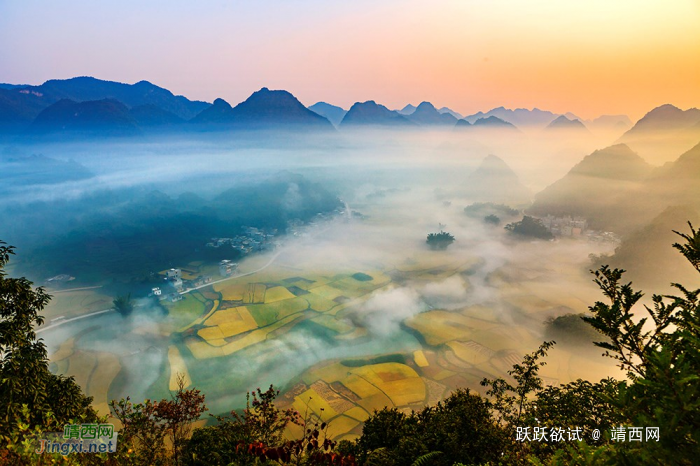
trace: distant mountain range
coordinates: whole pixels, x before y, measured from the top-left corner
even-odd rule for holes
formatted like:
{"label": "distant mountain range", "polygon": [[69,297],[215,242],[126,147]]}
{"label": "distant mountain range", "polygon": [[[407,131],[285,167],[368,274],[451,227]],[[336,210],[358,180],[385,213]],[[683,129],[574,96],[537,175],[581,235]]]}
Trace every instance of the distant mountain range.
{"label": "distant mountain range", "polygon": [[0,114],[8,113],[13,109],[8,103],[13,101],[15,111],[19,111],[19,116],[33,118],[37,116],[40,110],[60,100],[67,99],[79,102],[112,99],[119,101],[129,107],[152,104],[172,113],[185,120],[191,118],[209,106],[207,102],[192,101],[182,96],[175,96],[169,91],[145,81],[141,81],[132,85],[96,79],[91,77],[79,77],[63,80],[50,80],[39,86],[16,86],[9,88],[0,88]]}
{"label": "distant mountain range", "polygon": [[312,129],[332,130],[332,126],[327,119],[304,107],[293,95],[286,91],[272,91],[264,88],[254,93],[245,101],[233,107],[221,99],[217,99],[213,104],[190,100],[147,82],[142,81],[132,85],[82,77],[65,80],[51,80],[39,86],[3,85],[0,89],[0,132],[28,132],[32,134],[57,135],[69,133],[114,136],[125,136],[143,134],[146,129],[187,131],[209,129],[277,129],[303,126]]}
{"label": "distant mountain range", "polygon": [[545,111],[535,108],[531,110],[521,108],[513,110],[502,107],[497,107],[485,113],[481,112],[464,117],[464,120],[472,124],[479,119],[487,118],[493,116],[510,123],[517,127],[537,126],[544,127],[554,120],[558,115],[548,111]]}
{"label": "distant mountain range", "polygon": [[[193,131],[255,129],[305,128],[320,130],[357,126],[421,127],[468,128],[472,126],[486,128],[559,128],[624,131],[632,125],[626,115],[606,115],[585,122],[569,112],[563,115],[535,108],[531,110],[521,108],[513,110],[502,107],[464,117],[447,107],[437,108],[428,101],[416,106],[410,104],[398,111],[393,111],[374,101],[358,102],[348,110],[325,102],[319,102],[306,109],[290,92],[263,88],[238,105],[232,106],[222,99],[216,99],[213,104],[190,100],[146,81],[129,84],[101,80],[90,77],[79,77],[63,80],[50,80],[38,86],[0,83],[0,133],[20,134],[24,132],[49,134],[87,131],[98,134],[113,135],[144,134],[151,131]],[[642,154],[660,152],[677,153],[693,146],[700,136],[700,110],[692,109],[684,111],[670,105],[664,105],[650,112],[619,139]],[[667,143],[670,137],[681,141],[677,146]]]}
{"label": "distant mountain range", "polygon": [[[582,126],[588,129],[597,131],[608,130],[619,131],[621,132],[633,126],[630,120],[626,115],[603,115],[593,120],[583,120],[569,111],[563,115],[535,108],[531,110],[520,108],[513,110],[502,107],[497,107],[485,113],[481,112],[462,118],[472,124],[480,119],[487,118],[493,116],[510,123],[519,128],[558,128],[567,127],[571,129]],[[579,121],[581,125],[567,123]]]}
{"label": "distant mountain range", "polygon": [[512,124],[495,116],[490,116],[477,119],[472,123],[465,119],[458,120],[455,126],[455,130],[461,130],[473,128],[494,129],[503,129],[517,131],[517,128]]}

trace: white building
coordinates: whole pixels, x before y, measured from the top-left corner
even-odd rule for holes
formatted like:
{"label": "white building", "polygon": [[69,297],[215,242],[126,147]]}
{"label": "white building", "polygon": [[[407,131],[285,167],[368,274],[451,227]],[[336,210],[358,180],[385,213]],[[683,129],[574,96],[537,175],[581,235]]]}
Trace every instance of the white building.
{"label": "white building", "polygon": [[219,265],[220,275],[226,277],[230,276],[237,271],[238,264],[233,262],[229,260],[222,260]]}

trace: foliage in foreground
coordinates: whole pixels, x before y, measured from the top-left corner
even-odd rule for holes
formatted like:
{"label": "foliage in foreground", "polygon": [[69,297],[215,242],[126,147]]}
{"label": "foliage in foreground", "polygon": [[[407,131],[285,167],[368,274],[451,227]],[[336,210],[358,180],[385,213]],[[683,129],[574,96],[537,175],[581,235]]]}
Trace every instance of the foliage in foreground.
{"label": "foliage in foreground", "polygon": [[62,431],[64,425],[75,419],[90,423],[98,418],[90,405],[93,398],[85,396],[73,378],[52,374],[49,369],[47,350],[43,341],[37,339],[34,328],[42,324],[44,320],[40,313],[51,298],[42,288],[32,289],[32,283],[25,278],[7,278],[4,269],[14,252],[13,248],[0,241],[0,449],[4,450],[0,455],[8,463],[25,449],[22,445],[23,439],[17,436],[18,431]]}

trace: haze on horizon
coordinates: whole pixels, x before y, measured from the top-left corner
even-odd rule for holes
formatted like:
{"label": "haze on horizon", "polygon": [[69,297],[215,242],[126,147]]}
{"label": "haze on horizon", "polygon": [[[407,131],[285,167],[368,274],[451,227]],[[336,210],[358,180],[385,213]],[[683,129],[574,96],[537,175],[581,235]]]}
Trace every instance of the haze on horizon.
{"label": "haze on horizon", "polygon": [[54,3],[32,1],[0,4],[0,82],[38,84],[50,79],[85,75],[131,83],[145,79],[189,98],[211,101],[219,96],[235,104],[263,86],[291,91],[307,106],[321,100],[348,108],[356,101],[375,100],[394,109],[425,100],[466,114],[498,107],[536,107],[560,113],[572,112],[584,118],[623,113],[635,120],[652,108],[667,102],[683,108],[697,106],[700,99],[700,28],[700,1],[680,0],[671,6],[650,0],[609,2],[598,0],[585,2],[447,1],[438,5],[415,1],[330,3],[310,0],[289,3],[266,0],[254,2],[221,1],[198,4],[191,2],[90,2],[78,0]]}

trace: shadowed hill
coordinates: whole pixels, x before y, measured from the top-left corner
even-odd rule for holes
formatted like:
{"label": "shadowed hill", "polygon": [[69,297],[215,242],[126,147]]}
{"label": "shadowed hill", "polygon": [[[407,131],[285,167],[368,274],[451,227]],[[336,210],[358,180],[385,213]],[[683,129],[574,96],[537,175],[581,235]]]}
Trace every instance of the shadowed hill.
{"label": "shadowed hill", "polygon": [[443,107],[439,109],[438,108],[438,112],[442,114],[449,114],[456,118],[458,120],[462,119],[465,117],[463,115],[447,107]]}
{"label": "shadowed hill", "polygon": [[665,104],[650,111],[642,118],[628,131],[622,136],[621,140],[633,139],[640,136],[645,136],[651,133],[672,131],[673,132],[688,128],[700,122],[700,109],[692,108],[684,111],[670,104]]}
{"label": "shadowed hill", "polygon": [[350,109],[341,122],[341,127],[358,126],[393,126],[416,127],[417,125],[395,111],[388,110],[388,108],[373,101],[367,101],[362,103],[355,103]]}
{"label": "shadowed hill", "polygon": [[39,86],[29,86],[23,90],[43,95],[51,103],[64,99],[70,99],[78,102],[111,99],[117,100],[129,107],[135,107],[143,105],[154,105],[174,114],[183,119],[189,119],[210,105],[206,102],[192,101],[182,96],[176,96],[168,90],[155,85],[147,81],[141,81],[134,84],[127,84],[102,80],[91,77],[78,77],[64,80],[50,80]]}
{"label": "shadowed hill", "polygon": [[620,137],[619,142],[624,142],[648,160],[654,163],[660,163],[672,160],[677,154],[688,150],[700,141],[700,109],[692,108],[684,111],[670,104],[666,104],[651,110],[630,129]]}
{"label": "shadowed hill", "polygon": [[531,214],[541,216],[548,214],[557,215],[571,215],[587,217],[594,228],[606,228],[616,224],[610,211],[626,194],[639,187],[642,180],[651,173],[652,167],[627,146],[622,143],[591,153],[575,166],[563,177],[537,194],[533,205],[527,212]]}
{"label": "shadowed hill", "polygon": [[347,112],[348,111],[340,107],[323,102],[319,102],[307,108],[319,115],[324,117],[330,121],[334,126],[338,127]]}
{"label": "shadowed hill", "polygon": [[645,183],[643,192],[638,196],[640,201],[659,211],[667,206],[688,204],[700,210],[700,143],[690,150],[684,153],[673,162],[668,163],[654,171]]}
{"label": "shadowed hill", "polygon": [[561,115],[547,125],[546,129],[551,131],[564,130],[572,130],[582,132],[588,132],[586,126],[578,119],[568,119],[565,115]]}
{"label": "shadowed hill", "polygon": [[183,124],[184,120],[176,115],[153,104],[148,104],[132,108],[130,112],[133,118],[135,119],[139,126],[148,127],[146,126],[165,127]]}
{"label": "shadowed hill", "polygon": [[[14,132],[28,127],[42,111],[62,100],[70,100],[78,103],[83,102],[109,100],[120,102],[130,109],[145,106],[151,109],[158,108],[183,120],[189,119],[211,105],[205,102],[192,101],[182,96],[175,96],[169,91],[143,80],[133,85],[101,80],[90,77],[79,77],[63,80],[50,80],[39,86],[7,86],[0,88],[0,132]],[[140,118],[146,120],[145,109],[140,109]],[[151,123],[153,121],[155,110],[149,110]],[[159,111],[161,122],[165,114]]]}
{"label": "shadowed hill", "polygon": [[494,155],[489,155],[483,159],[479,166],[467,179],[464,185],[464,195],[469,198],[476,201],[499,202],[517,205],[530,201],[531,193],[520,181],[518,177],[512,169],[500,158]]}
{"label": "shadowed hill", "polygon": [[599,262],[607,264],[613,267],[622,268],[628,271],[627,277],[634,282],[637,288],[662,290],[666,289],[670,292],[670,283],[690,283],[698,274],[685,258],[670,246],[681,239],[672,230],[684,232],[688,231],[688,220],[696,226],[700,224],[700,215],[697,210],[689,206],[673,206],[665,209],[645,226],[636,230],[625,238],[612,256],[598,259]]}
{"label": "shadowed hill", "polygon": [[398,113],[405,116],[412,114],[415,111],[417,107],[411,104],[407,104],[405,107],[400,110],[397,110],[397,114]]}
{"label": "shadowed hill", "polygon": [[695,209],[700,209],[700,143],[675,160],[659,168],[653,168],[626,145],[619,144],[596,152],[586,157],[565,176],[538,194],[528,213],[535,215],[579,215],[587,218],[591,226],[597,229],[607,229],[623,233],[630,233],[646,224],[670,205],[687,205]]}
{"label": "shadowed hill", "polygon": [[28,92],[24,93],[14,89],[0,89],[0,132],[4,132],[9,130],[13,131],[29,125],[43,109],[52,103],[42,95],[38,95]]}
{"label": "shadowed hill", "polygon": [[100,135],[136,135],[141,132],[136,121],[126,106],[120,102],[112,99],[107,99],[95,101],[77,102],[67,99],[63,99],[51,105],[42,111],[31,125],[30,131],[35,134],[78,133]]}
{"label": "shadowed hill", "polygon": [[477,119],[472,125],[475,127],[491,127],[496,128],[511,129],[515,130],[517,129],[515,125],[509,122],[495,116],[489,116],[489,117]]}

